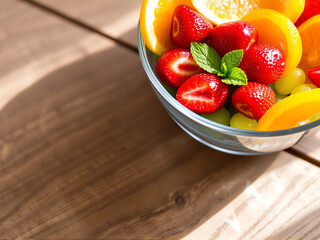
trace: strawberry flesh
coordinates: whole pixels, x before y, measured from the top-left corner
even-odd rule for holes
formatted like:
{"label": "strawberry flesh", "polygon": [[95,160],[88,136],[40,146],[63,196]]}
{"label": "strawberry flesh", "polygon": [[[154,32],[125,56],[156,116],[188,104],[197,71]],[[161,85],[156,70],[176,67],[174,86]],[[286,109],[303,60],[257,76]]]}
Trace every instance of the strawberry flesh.
{"label": "strawberry flesh", "polygon": [[316,67],[309,70],[307,72],[308,77],[311,82],[318,88],[320,88],[320,66],[318,67]]}
{"label": "strawberry flesh", "polygon": [[199,73],[189,78],[185,83],[181,85],[177,92],[177,100],[183,105],[190,110],[196,113],[201,114],[209,114],[218,111],[225,103],[227,99],[229,91],[229,86],[221,81],[220,78],[215,75],[208,73]]}
{"label": "strawberry flesh", "polygon": [[193,9],[187,6],[183,5],[179,5],[175,9],[172,20],[171,35],[171,39],[173,43],[180,47],[185,48],[190,48],[191,42],[203,42],[207,41],[210,37],[213,28],[213,24],[209,20],[199,13]]}
{"label": "strawberry flesh", "polygon": [[237,21],[231,22],[221,24],[212,30],[212,46],[219,54],[222,58],[226,53],[235,50],[243,49],[242,50],[246,51],[253,45],[257,43],[258,39],[258,33],[256,29],[249,23],[244,21]]}
{"label": "strawberry flesh", "polygon": [[172,88],[176,89],[180,87],[188,78],[195,74],[199,73],[204,71],[197,65],[192,56],[190,51],[185,49],[180,49],[176,48],[178,49],[173,49],[169,50],[162,55],[157,62],[155,68],[157,75],[162,82],[166,85]]}
{"label": "strawberry flesh", "polygon": [[265,84],[271,84],[277,81],[281,76],[284,70],[285,64],[285,60],[282,52],[278,49],[270,45],[266,44],[258,44],[253,46],[246,52],[245,52],[242,60],[239,66],[246,74],[249,81],[257,82]]}
{"label": "strawberry flesh", "polygon": [[249,82],[248,85],[242,86],[235,91],[232,96],[232,103],[235,109],[247,117],[253,119],[257,120],[261,118],[267,111],[271,107],[275,104],[276,99],[275,94],[272,89],[268,86],[264,84],[253,82]]}

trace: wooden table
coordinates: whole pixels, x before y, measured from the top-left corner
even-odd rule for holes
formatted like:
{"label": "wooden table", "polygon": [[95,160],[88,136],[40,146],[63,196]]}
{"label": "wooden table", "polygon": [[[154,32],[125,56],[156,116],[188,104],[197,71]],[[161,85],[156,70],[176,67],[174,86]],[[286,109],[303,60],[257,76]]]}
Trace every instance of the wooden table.
{"label": "wooden table", "polygon": [[230,239],[249,238],[259,239],[302,238],[315,239],[320,237],[320,184],[319,173],[320,149],[319,145],[320,135],[305,140],[293,148],[279,153],[257,157],[240,157],[217,152],[202,145],[191,138],[176,126],[161,106],[150,87],[137,55],[136,28],[141,0],[54,0],[22,1],[16,0],[0,0],[1,13],[0,30],[0,127],[0,239],[121,239],[166,238],[203,239],[215,238]]}

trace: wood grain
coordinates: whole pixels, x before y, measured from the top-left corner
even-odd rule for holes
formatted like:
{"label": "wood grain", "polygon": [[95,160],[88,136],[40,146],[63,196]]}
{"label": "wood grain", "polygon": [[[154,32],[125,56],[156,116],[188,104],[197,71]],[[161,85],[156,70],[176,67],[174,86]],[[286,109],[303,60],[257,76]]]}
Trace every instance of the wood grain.
{"label": "wood grain", "polygon": [[309,157],[316,162],[320,163],[320,133],[318,133],[303,139],[295,146],[292,148],[297,151],[303,155]]}
{"label": "wood grain", "polygon": [[48,0],[33,0],[37,2],[56,10],[66,15],[70,16],[79,21],[86,23],[111,36],[133,45],[137,47],[137,25],[139,20],[140,8],[142,0],[95,0],[94,3],[90,0],[54,0],[56,1]]}
{"label": "wood grain", "polygon": [[[266,156],[241,158],[212,150],[196,142],[180,130],[168,116],[152,92],[137,56],[107,40],[76,27],[18,1],[0,0],[0,9],[7,9],[1,15],[0,29],[0,85],[0,239],[104,239],[173,238],[237,238],[241,237],[260,238],[313,238],[320,235],[319,224],[319,169],[308,163],[285,152]],[[238,219],[242,231],[234,230],[234,219]]]}

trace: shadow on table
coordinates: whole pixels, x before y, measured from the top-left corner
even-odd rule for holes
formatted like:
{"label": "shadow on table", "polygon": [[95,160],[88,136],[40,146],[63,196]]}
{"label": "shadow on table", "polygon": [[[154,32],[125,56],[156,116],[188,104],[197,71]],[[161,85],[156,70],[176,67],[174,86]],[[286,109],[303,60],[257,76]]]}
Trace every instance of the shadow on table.
{"label": "shadow on table", "polygon": [[95,238],[153,238],[182,237],[194,230],[229,203],[272,164],[277,154],[257,158],[253,157],[243,158],[218,152],[204,146],[192,139],[175,125],[161,106],[148,85],[145,73],[142,69],[138,56],[118,46],[114,46],[55,71],[44,77],[10,101],[0,112],[1,133],[1,174],[7,178],[2,181],[0,189],[2,193],[0,220],[2,236],[11,235],[18,225],[20,236],[32,238],[66,238],[82,239],[90,237]]}

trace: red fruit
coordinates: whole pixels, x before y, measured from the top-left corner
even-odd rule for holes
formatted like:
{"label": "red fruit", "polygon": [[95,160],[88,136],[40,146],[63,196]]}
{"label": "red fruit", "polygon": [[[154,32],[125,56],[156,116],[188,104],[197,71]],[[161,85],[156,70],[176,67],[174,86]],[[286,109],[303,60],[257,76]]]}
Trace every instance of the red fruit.
{"label": "red fruit", "polygon": [[219,110],[226,102],[229,91],[229,86],[221,81],[220,78],[215,75],[208,73],[200,73],[191,77],[178,89],[176,97],[179,102],[187,108],[196,113],[201,114],[207,114],[215,112]]}
{"label": "red fruit", "polygon": [[251,47],[244,55],[242,61],[239,66],[246,74],[249,81],[259,82],[265,84],[271,84],[277,81],[281,76],[284,70],[285,64],[285,60],[282,52],[278,49],[267,44],[259,44]]}
{"label": "red fruit", "polygon": [[320,66],[318,67],[316,67],[311,69],[307,71],[307,74],[309,79],[316,87],[320,88]]}
{"label": "red fruit", "polygon": [[296,24],[297,27],[307,20],[312,17],[316,15],[320,14],[320,1],[318,0],[305,0],[305,7],[303,12],[300,17],[295,24]]}
{"label": "red fruit", "polygon": [[166,85],[172,88],[176,89],[180,87],[188,78],[197,73],[204,72],[197,64],[194,60],[192,56],[190,51],[185,49],[180,49],[176,48],[178,49],[173,49],[169,50],[162,55],[157,62],[155,68],[157,75],[162,82]]}
{"label": "red fruit", "polygon": [[171,38],[173,43],[180,47],[186,48],[190,48],[190,42],[203,42],[207,41],[210,37],[213,28],[213,24],[209,20],[199,13],[193,9],[184,5],[180,5],[176,7],[173,15],[171,33]]}
{"label": "red fruit", "polygon": [[256,29],[249,23],[244,21],[236,21],[234,22],[230,22],[222,24],[213,29],[212,34],[212,46],[219,54],[222,57],[227,53],[231,51],[236,50],[242,49],[246,51],[253,45],[257,43],[258,39],[258,33]]}
{"label": "red fruit", "polygon": [[232,103],[236,110],[249,118],[257,120],[261,118],[267,111],[271,107],[275,104],[276,99],[275,94],[271,88],[264,84],[253,82],[249,82],[248,85],[242,86],[235,91],[232,96]]}

